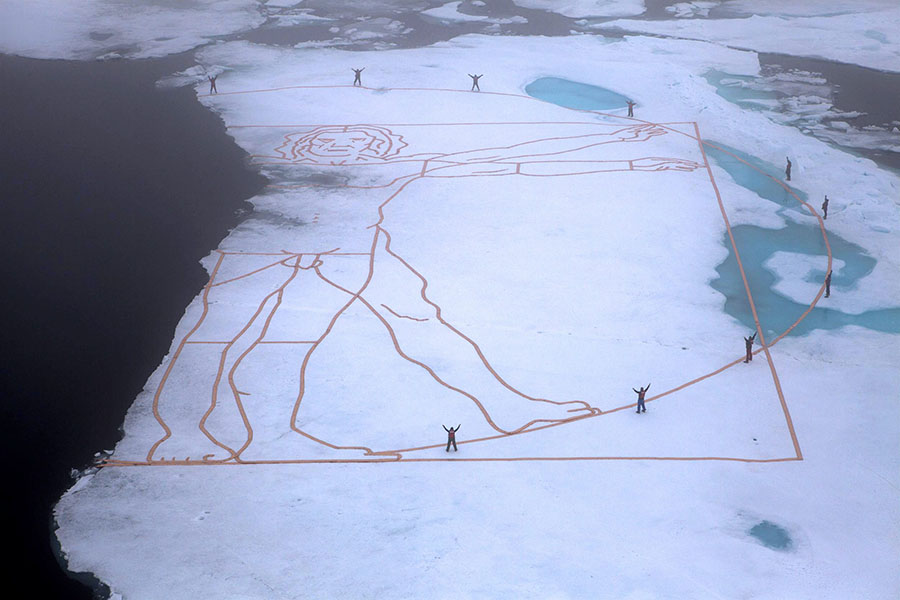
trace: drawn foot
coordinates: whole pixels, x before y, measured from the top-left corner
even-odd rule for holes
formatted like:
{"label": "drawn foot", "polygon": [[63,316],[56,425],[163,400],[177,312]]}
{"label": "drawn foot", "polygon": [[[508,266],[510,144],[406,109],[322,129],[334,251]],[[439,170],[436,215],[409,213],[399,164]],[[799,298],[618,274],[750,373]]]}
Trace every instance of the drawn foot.
{"label": "drawn foot", "polygon": [[515,397],[515,405],[509,407],[509,411],[504,413],[495,401],[488,408],[491,420],[495,427],[506,433],[515,433],[544,425],[564,422],[599,414],[599,410],[582,401],[575,401],[558,404],[546,401],[534,401]]}
{"label": "drawn foot", "polygon": [[260,461],[280,461],[333,460],[338,461],[383,460],[391,456],[384,455],[362,446],[346,447],[338,446],[308,433],[300,433],[295,430],[287,431],[277,435],[267,435],[265,430],[261,429],[250,444],[240,455],[240,459],[247,462]]}
{"label": "drawn foot", "polygon": [[214,444],[199,431],[199,435],[172,437],[164,441],[155,449],[150,457],[150,462],[158,462],[217,463],[226,462],[234,458],[230,451]]}

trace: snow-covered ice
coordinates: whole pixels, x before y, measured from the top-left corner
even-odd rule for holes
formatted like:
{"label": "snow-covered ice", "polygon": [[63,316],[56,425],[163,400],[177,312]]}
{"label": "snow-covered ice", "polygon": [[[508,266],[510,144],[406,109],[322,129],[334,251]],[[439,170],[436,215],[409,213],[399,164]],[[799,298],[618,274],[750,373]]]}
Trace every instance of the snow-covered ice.
{"label": "snow-covered ice", "polygon": [[[197,91],[273,185],[253,201],[255,211],[204,261],[211,283],[187,308],[168,354],[130,410],[111,463],[65,495],[56,508],[59,538],[71,569],[92,571],[125,598],[272,597],[371,598],[893,598],[898,594],[900,435],[898,336],[852,327],[784,338],[748,365],[738,363],[686,387],[679,387],[742,359],[745,327],[723,312],[724,298],[708,285],[728,251],[717,191],[730,222],[778,228],[788,220],[818,221],[759,197],[705,157],[695,133],[774,164],[792,156],[795,187],[815,199],[826,193],[836,201],[826,226],[879,261],[854,290],[832,289],[836,307],[896,306],[900,253],[897,176],[719,97],[703,75],[711,68],[738,75],[758,75],[756,54],[693,41],[636,37],[510,38],[467,36],[427,48],[370,53],[266,48],[242,41],[216,44],[197,53],[203,69],[222,69],[216,96]],[[604,87],[638,101],[637,119],[570,110],[523,96],[525,85],[546,75]],[[778,253],[765,265],[782,278],[777,288],[804,305],[819,292],[807,279],[826,265],[825,257]],[[789,552],[766,548],[747,533],[764,520],[785,528],[794,541]],[[442,426],[461,423],[459,453],[446,454]],[[651,383],[647,414],[634,415],[632,388]],[[349,69],[365,63],[364,88],[348,86]],[[481,93],[468,92],[472,64],[485,74]],[[836,296],[869,295],[864,303]]]}

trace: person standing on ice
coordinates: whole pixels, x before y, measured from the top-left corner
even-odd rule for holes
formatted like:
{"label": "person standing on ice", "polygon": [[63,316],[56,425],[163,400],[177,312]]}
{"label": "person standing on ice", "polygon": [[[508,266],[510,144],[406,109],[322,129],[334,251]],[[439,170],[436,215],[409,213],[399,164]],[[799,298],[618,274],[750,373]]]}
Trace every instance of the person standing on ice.
{"label": "person standing on ice", "polygon": [[748,363],[752,361],[752,348],[756,335],[757,335],[755,331],[750,337],[744,337],[745,342],[746,356],[744,362]]}
{"label": "person standing on ice", "polygon": [[646,412],[645,403],[645,396],[648,389],[649,391],[650,383],[645,387],[641,387],[640,390],[632,388],[634,392],[638,394],[637,410],[636,411],[637,413]]}
{"label": "person standing on ice", "polygon": [[457,425],[456,429],[452,427],[449,429],[445,426],[443,426],[448,435],[447,447],[445,451],[448,452],[452,443],[454,451],[458,451],[456,442],[455,438],[455,434],[459,429],[461,425]]}
{"label": "person standing on ice", "polygon": [[214,76],[208,76],[208,79],[210,83],[210,89],[209,93],[211,94],[213,93],[217,93],[216,82],[218,75]]}
{"label": "person standing on ice", "polygon": [[787,181],[791,181],[791,174],[792,164],[789,158],[790,157],[786,157],[787,162],[785,171],[786,175],[786,179]]}
{"label": "person standing on ice", "polygon": [[830,288],[832,275],[832,271],[830,270],[829,270],[825,278],[825,289],[826,287],[825,296],[826,298],[830,297]]}
{"label": "person standing on ice", "polygon": [[364,67],[360,69],[356,69],[352,68],[355,74],[353,84],[355,86],[361,86],[361,73],[364,69],[366,67]]}
{"label": "person standing on ice", "polygon": [[826,194],[825,197],[824,201],[822,205],[823,215],[823,219],[827,219],[829,200]]}
{"label": "person standing on ice", "polygon": [[470,78],[472,78],[472,86],[471,91],[480,91],[479,83],[479,79],[483,76],[481,74],[477,75],[469,74]]}
{"label": "person standing on ice", "polygon": [[627,100],[628,112],[627,116],[629,117],[633,117],[633,107],[634,107],[636,103],[630,100]]}

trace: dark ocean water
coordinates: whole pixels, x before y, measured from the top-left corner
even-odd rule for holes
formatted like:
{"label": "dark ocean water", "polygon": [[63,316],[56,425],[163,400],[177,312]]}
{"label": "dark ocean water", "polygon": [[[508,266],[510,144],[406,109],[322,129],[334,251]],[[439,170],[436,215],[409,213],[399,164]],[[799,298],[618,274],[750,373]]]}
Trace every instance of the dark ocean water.
{"label": "dark ocean water", "polygon": [[[245,167],[244,153],[226,135],[222,122],[196,102],[192,89],[157,91],[153,85],[159,77],[192,64],[189,55],[156,60],[119,62],[42,61],[0,55],[0,252],[2,336],[0,363],[0,404],[6,472],[4,478],[4,539],[13,556],[10,572],[22,579],[34,598],[91,598],[91,589],[68,578],[58,564],[52,542],[51,507],[72,483],[69,470],[90,465],[97,450],[111,449],[119,438],[125,412],[166,352],[185,307],[208,279],[199,262],[239,220],[238,212],[265,181]],[[102,507],[97,507],[98,526],[102,526]]]}

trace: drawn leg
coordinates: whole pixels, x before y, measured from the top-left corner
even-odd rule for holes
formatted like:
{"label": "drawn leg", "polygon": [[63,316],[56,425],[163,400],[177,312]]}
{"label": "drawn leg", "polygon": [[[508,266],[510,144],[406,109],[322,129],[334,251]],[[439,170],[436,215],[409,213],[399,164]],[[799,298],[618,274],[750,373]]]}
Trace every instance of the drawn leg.
{"label": "drawn leg", "polygon": [[495,370],[476,342],[444,318],[440,307],[427,297],[427,281],[406,262],[391,251],[387,232],[382,230],[383,239],[378,246],[375,257],[375,275],[362,298],[391,334],[397,352],[404,358],[425,368],[439,383],[467,397],[478,406],[486,421],[498,432],[507,433],[550,422],[558,422],[592,414],[596,411],[583,401],[559,402],[531,396],[517,389]]}

